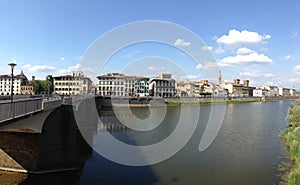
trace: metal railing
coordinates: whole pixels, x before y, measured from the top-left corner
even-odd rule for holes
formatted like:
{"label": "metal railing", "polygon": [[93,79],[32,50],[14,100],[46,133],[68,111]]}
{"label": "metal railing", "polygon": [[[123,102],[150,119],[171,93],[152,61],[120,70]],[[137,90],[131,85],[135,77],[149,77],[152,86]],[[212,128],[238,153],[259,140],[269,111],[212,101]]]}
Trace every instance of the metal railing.
{"label": "metal railing", "polygon": [[34,98],[36,99],[19,100],[12,102],[14,103],[8,102],[1,102],[0,105],[0,122],[3,122],[12,119],[20,117],[37,112],[42,110],[42,99],[40,98]]}

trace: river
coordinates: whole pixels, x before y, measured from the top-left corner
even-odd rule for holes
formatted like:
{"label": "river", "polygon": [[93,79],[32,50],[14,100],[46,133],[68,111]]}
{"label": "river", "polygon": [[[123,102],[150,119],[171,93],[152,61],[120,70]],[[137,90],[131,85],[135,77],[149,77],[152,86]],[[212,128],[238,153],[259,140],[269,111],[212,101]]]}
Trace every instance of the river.
{"label": "river", "polygon": [[[212,144],[205,150],[201,152],[198,150],[199,144],[209,117],[212,106],[219,106],[217,105],[200,105],[200,114],[195,132],[184,147],[174,155],[166,160],[156,164],[141,167],[118,164],[103,157],[94,151],[87,160],[84,167],[80,173],[65,174],[53,174],[49,176],[29,176],[24,184],[39,184],[42,182],[47,182],[47,178],[58,178],[57,184],[106,185],[183,185],[266,185],[279,184],[280,180],[278,166],[283,162],[287,161],[285,145],[278,136],[281,131],[286,127],[285,116],[286,118],[288,108],[293,101],[279,101],[277,102],[262,102],[231,104],[227,104],[225,115],[222,125],[218,134]],[[174,106],[167,107],[167,115],[163,122],[156,128],[147,132],[128,130],[120,130],[110,133],[116,138],[126,143],[134,145],[147,145],[155,143],[167,138],[176,128],[178,118],[181,116],[180,109],[185,109],[187,113],[193,115],[197,109],[192,105]],[[149,108],[132,108],[132,110],[137,117],[146,118],[149,113]],[[103,122],[120,124],[115,116],[105,116],[101,118]],[[94,137],[94,146],[98,145],[100,141],[98,135],[103,134],[104,130],[99,130]]]}

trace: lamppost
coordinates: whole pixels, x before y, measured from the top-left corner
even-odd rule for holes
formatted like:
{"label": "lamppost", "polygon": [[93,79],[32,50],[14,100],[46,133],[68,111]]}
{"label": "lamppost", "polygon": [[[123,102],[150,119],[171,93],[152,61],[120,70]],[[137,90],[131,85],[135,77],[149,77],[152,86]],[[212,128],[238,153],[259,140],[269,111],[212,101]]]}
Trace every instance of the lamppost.
{"label": "lamppost", "polygon": [[16,65],[15,63],[9,63],[11,64],[7,64],[11,67],[11,91],[10,95],[11,103],[11,111],[12,117],[14,117],[13,106],[13,76],[14,76],[13,72],[14,68]]}
{"label": "lamppost", "polygon": [[47,76],[47,93],[48,91],[47,95],[48,94],[47,99],[49,102],[50,91],[49,93],[50,89],[50,80],[51,80],[50,76]]}
{"label": "lamppost", "polygon": [[14,67],[18,64],[12,63],[7,64],[11,67],[11,92],[10,97],[11,95],[10,100],[11,98],[11,104],[13,101],[13,73]]}

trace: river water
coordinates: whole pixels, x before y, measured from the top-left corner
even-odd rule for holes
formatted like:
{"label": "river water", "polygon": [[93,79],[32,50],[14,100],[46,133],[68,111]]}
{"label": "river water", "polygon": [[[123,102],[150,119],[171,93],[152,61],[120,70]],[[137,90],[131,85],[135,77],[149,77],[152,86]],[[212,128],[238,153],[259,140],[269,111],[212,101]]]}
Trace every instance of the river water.
{"label": "river water", "polygon": [[[81,184],[156,184],[209,185],[264,185],[279,184],[280,180],[278,166],[283,161],[285,161],[286,149],[283,143],[278,136],[279,134],[286,126],[285,118],[291,101],[281,101],[277,102],[257,102],[253,103],[227,104],[224,121],[218,135],[212,144],[204,152],[199,152],[198,148],[200,140],[211,110],[211,106],[218,106],[216,105],[201,105],[200,112],[200,118],[198,122],[197,128],[192,137],[182,150],[172,157],[161,163],[145,167],[131,167],[114,163],[107,160],[94,152],[91,158],[87,161],[79,182]],[[175,128],[178,117],[180,107],[168,107],[167,117],[162,125],[151,132],[136,132],[132,131],[122,132],[112,132],[114,136],[130,144],[146,145],[157,142],[169,135]],[[140,107],[132,111],[137,115],[142,115],[148,111]],[[184,106],[180,108],[188,109],[193,114],[194,106]]]}
{"label": "river water", "polygon": [[[138,167],[122,165],[108,160],[100,155],[95,150],[87,160],[84,167],[80,173],[74,173],[65,175],[57,174],[42,177],[29,176],[25,184],[40,184],[37,182],[46,182],[48,178],[59,178],[56,184],[107,185],[184,185],[268,185],[279,184],[280,180],[278,167],[282,162],[287,161],[286,156],[286,149],[284,144],[277,135],[286,127],[285,116],[286,118],[288,108],[293,101],[281,101],[277,102],[262,102],[231,104],[227,104],[225,115],[221,128],[213,143],[205,150],[201,152],[197,149],[207,123],[212,106],[219,106],[217,105],[200,105],[200,114],[196,129],[191,138],[183,148],[173,156],[164,161],[154,165]],[[147,145],[155,143],[167,138],[176,128],[178,118],[182,116],[180,110],[183,109],[190,115],[196,114],[194,105],[187,106],[173,106],[167,107],[167,115],[163,122],[156,128],[150,131],[146,132],[119,129],[111,132],[112,135],[123,142],[134,145]],[[149,116],[149,108],[132,108],[132,111],[136,116],[141,118]],[[108,123],[119,124],[118,119],[114,116],[107,116],[101,118],[103,123]],[[99,130],[94,137],[94,146],[97,146],[100,141],[98,135],[103,134],[104,130]],[[190,122],[195,121],[192,116]]]}

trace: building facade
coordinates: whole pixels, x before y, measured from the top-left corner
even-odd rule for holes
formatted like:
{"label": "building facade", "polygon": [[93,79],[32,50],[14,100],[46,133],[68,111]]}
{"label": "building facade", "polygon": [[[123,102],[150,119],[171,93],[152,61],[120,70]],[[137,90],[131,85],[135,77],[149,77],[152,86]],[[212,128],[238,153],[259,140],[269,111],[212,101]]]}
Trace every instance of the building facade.
{"label": "building facade", "polygon": [[263,96],[279,96],[279,88],[276,86],[261,86],[258,88],[262,89],[263,93]]}
{"label": "building facade", "polygon": [[176,81],[173,79],[171,74],[160,74],[162,75],[158,77],[154,77],[150,82],[149,87],[150,92],[150,96],[163,97],[175,97],[176,95]]}
{"label": "building facade", "polygon": [[1,75],[0,78],[0,95],[11,95],[11,85],[13,84],[13,95],[16,95],[21,94],[21,78],[17,76],[14,76],[13,79],[13,83],[12,83],[11,79],[11,75]]}
{"label": "building facade", "polygon": [[263,89],[259,88],[257,88],[253,90],[253,97],[262,97],[263,95]]}
{"label": "building facade", "polygon": [[278,90],[279,88],[279,96],[295,96],[296,94],[296,90],[292,88],[279,87]]}
{"label": "building facade", "polygon": [[228,83],[230,82],[225,83],[225,89],[227,89],[228,93],[229,96],[234,97],[248,97],[249,95],[249,80],[244,80],[242,85],[240,82],[240,79],[235,79],[233,83]]}
{"label": "building facade", "polygon": [[13,85],[13,90],[13,95],[30,94],[33,94],[33,86],[32,82],[30,82],[24,74],[22,70],[21,73],[13,77],[13,84],[12,83],[11,75],[0,75],[0,95],[11,95],[11,85]]}
{"label": "building facade", "polygon": [[149,78],[141,76],[129,76],[119,73],[108,73],[104,75],[102,75],[97,77],[98,81],[97,86],[97,94],[101,95],[102,96],[139,96],[137,97],[149,96]]}
{"label": "building facade", "polygon": [[195,95],[195,82],[185,81],[179,81],[177,82],[176,83],[176,92],[177,96],[182,97],[194,97]]}
{"label": "building facade", "polygon": [[72,72],[72,75],[68,75],[60,76],[53,77],[54,91],[55,94],[62,95],[86,95],[90,93],[91,93],[92,87],[92,83],[91,79],[85,76],[84,76],[83,72],[79,71],[75,71],[77,72]]}

